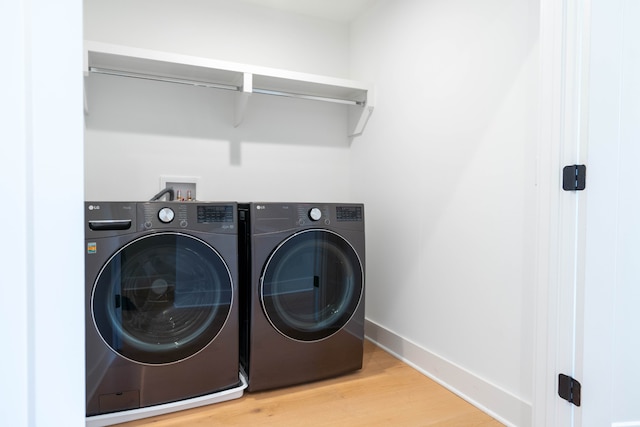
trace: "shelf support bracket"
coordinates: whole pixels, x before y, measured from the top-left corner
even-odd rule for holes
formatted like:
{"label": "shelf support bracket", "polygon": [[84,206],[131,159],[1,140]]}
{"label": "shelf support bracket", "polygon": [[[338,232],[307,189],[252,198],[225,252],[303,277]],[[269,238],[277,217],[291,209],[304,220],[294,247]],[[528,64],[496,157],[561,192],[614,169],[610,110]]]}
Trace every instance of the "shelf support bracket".
{"label": "shelf support bracket", "polygon": [[367,89],[366,101],[363,106],[355,106],[349,107],[348,116],[348,121],[349,125],[348,132],[348,137],[351,138],[358,136],[362,134],[374,109],[376,100],[375,88],[372,86]]}
{"label": "shelf support bracket", "polygon": [[87,79],[89,75],[89,53],[87,49],[83,49],[83,94],[84,112],[85,116],[90,114],[89,113],[87,94]]}
{"label": "shelf support bracket", "polygon": [[235,104],[234,127],[238,127],[243,121],[245,116],[248,104],[249,98],[253,91],[253,74],[244,72],[243,75],[242,83],[241,87],[239,91],[236,95]]}
{"label": "shelf support bracket", "polygon": [[87,116],[89,115],[89,111],[87,93],[87,77],[83,77],[83,97],[84,111],[84,115]]}
{"label": "shelf support bracket", "polygon": [[349,131],[348,136],[353,137],[358,136],[362,134],[371,115],[373,111],[374,107],[367,104],[363,107],[351,107],[349,113]]}

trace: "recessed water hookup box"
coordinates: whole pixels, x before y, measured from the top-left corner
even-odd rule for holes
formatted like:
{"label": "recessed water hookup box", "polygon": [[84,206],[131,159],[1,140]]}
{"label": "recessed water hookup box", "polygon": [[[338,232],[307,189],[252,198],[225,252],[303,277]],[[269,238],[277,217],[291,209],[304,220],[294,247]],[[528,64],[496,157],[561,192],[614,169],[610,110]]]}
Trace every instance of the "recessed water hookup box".
{"label": "recessed water hookup box", "polygon": [[195,201],[197,198],[197,188],[200,180],[199,177],[188,177],[166,176],[160,176],[160,190],[167,188],[173,188],[174,192],[174,201]]}

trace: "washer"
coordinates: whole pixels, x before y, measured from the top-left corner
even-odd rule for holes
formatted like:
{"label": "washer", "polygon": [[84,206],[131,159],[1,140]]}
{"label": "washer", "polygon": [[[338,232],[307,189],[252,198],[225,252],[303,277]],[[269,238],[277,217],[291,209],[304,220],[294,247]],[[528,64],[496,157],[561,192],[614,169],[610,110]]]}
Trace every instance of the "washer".
{"label": "washer", "polygon": [[86,328],[86,416],[130,410],[206,395],[238,386],[239,381],[238,350],[239,323],[238,314],[237,203],[122,202],[86,202],[85,206]]}
{"label": "washer", "polygon": [[363,204],[308,203],[253,203],[239,205],[241,284],[241,364],[248,378],[248,392],[269,389],[318,380],[357,370],[362,367],[364,331],[365,252],[364,209]]}

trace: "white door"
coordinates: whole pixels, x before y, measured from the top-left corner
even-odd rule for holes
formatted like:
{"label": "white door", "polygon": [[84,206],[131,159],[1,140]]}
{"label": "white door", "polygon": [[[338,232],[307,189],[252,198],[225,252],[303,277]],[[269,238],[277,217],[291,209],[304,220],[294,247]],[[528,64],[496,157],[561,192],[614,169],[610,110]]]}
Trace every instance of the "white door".
{"label": "white door", "polygon": [[575,426],[640,426],[640,180],[638,167],[640,154],[640,0],[591,0],[591,41],[589,90],[586,229],[583,306],[582,322],[578,321],[576,356],[577,374],[582,384],[582,406],[576,410]]}

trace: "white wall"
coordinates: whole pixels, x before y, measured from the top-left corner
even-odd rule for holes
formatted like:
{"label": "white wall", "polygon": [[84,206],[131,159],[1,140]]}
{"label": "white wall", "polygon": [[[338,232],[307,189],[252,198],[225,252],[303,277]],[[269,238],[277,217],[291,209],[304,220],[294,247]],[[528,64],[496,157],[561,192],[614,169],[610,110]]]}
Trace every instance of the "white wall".
{"label": "white wall", "polygon": [[0,405],[0,417],[3,426],[84,426],[84,289],[82,243],[82,57],[82,2],[75,0],[53,2],[37,0],[25,1],[14,0],[0,3],[0,45],[6,66],[0,70],[4,90],[0,100],[0,114],[2,118],[0,150],[0,178],[4,185],[6,202],[0,212],[0,222],[4,225],[0,249],[2,305],[0,322],[3,326]]}
{"label": "white wall", "polygon": [[173,0],[84,0],[85,10],[85,38],[93,40],[217,59],[338,77],[348,77],[348,28],[346,24],[300,15],[295,15],[234,0],[189,0],[177,2]]}
{"label": "white wall", "polygon": [[[89,114],[86,119],[85,154],[85,196],[87,200],[146,200],[158,191],[161,176],[192,176],[200,178],[197,197],[201,200],[232,200],[349,201],[349,151],[348,126],[345,106],[319,102],[253,95],[244,122],[237,128],[233,127],[233,93],[164,83],[92,75],[87,81]],[[246,5],[240,2],[192,0],[177,2],[152,0],[130,1],[87,1],[85,5],[85,38],[93,40],[337,77],[348,77],[348,25]]]}
{"label": "white wall", "polygon": [[505,421],[518,425],[529,425],[532,395],[536,202],[535,175],[537,83],[538,1],[409,0],[380,2],[352,25],[352,78],[375,81],[377,89],[377,107],[363,136],[352,143],[351,196],[367,205],[367,313],[371,330],[393,351]]}
{"label": "white wall", "polygon": [[27,361],[30,351],[29,321],[28,308],[30,301],[28,242],[26,238],[28,209],[27,200],[27,189],[28,158],[26,140],[28,130],[26,124],[26,101],[25,86],[27,78],[23,17],[24,12],[19,2],[2,2],[0,6],[0,45],[5,56],[14,66],[0,68],[0,76],[4,82],[14,82],[5,86],[4,96],[0,98],[0,113],[6,122],[3,121],[2,134],[3,141],[0,145],[0,158],[13,160],[4,164],[0,171],[0,178],[4,182],[12,182],[15,193],[12,202],[13,209],[0,209],[0,220],[4,223],[13,223],[12,227],[6,227],[0,249],[0,267],[4,273],[0,285],[4,299],[9,302],[0,313],[0,320],[4,325],[14,325],[6,329],[6,342],[11,344],[11,351],[3,352],[3,362],[0,368],[0,374],[3,384],[14,384],[11,391],[2,392],[0,404],[0,417],[10,425],[23,426],[27,425],[30,416],[28,395],[30,391],[27,379],[30,375],[30,366]]}

